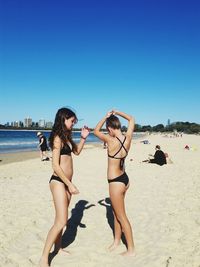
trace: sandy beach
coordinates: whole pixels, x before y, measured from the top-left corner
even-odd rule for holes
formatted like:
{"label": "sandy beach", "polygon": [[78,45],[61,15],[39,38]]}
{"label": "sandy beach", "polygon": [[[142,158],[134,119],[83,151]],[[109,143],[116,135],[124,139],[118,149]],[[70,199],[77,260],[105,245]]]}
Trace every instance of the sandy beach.
{"label": "sandy beach", "polygon": [[0,166],[5,164],[9,164],[10,163],[23,161],[31,159],[38,158],[39,156],[39,152],[37,151],[30,151],[28,152],[22,152],[10,153],[6,153],[0,154]]}
{"label": "sandy beach", "polygon": [[[69,225],[63,234],[63,245],[70,251],[71,255],[58,254],[52,259],[51,267],[58,267],[68,266],[73,267],[151,267],[200,267],[200,148],[200,136],[190,135],[183,135],[183,137],[167,137],[160,134],[153,134],[146,137],[150,144],[143,144],[140,139],[134,140],[126,161],[126,171],[129,176],[131,184],[126,196],[126,205],[127,213],[133,228],[136,251],[136,257],[123,257],[119,254],[126,249],[123,243],[112,253],[107,252],[107,247],[112,243],[112,230],[113,224],[111,208],[109,203],[101,200],[108,198],[108,186],[106,178],[107,152],[101,145],[86,145],[80,157],[74,156],[74,184],[78,187],[80,194],[73,197],[70,206]],[[52,172],[51,162],[41,162],[38,152],[25,155],[0,155],[0,203],[0,267],[26,267],[37,266],[43,248],[47,233],[54,220],[54,207],[48,183]],[[147,158],[149,153],[154,154],[157,143],[161,146],[162,150],[168,153],[173,163],[161,166],[141,162]],[[190,150],[183,149],[186,144],[190,146]]]}

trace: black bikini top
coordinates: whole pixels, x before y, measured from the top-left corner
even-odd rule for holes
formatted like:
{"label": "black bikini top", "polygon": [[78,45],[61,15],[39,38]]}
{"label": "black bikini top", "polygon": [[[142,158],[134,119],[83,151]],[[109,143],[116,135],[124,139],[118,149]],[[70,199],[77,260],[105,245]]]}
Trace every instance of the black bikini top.
{"label": "black bikini top", "polygon": [[70,156],[72,151],[69,145],[67,143],[60,151],[60,155],[69,155]]}
{"label": "black bikini top", "polygon": [[[128,152],[124,145],[126,139],[126,135],[123,141],[123,142],[117,137],[116,137],[121,144],[120,148],[119,149],[113,156],[108,154],[108,157],[115,159],[120,159],[120,169],[123,169],[124,165],[124,161],[128,153]],[[124,157],[120,158],[121,157],[116,157],[116,155],[120,152],[122,148],[126,151],[126,155]]]}

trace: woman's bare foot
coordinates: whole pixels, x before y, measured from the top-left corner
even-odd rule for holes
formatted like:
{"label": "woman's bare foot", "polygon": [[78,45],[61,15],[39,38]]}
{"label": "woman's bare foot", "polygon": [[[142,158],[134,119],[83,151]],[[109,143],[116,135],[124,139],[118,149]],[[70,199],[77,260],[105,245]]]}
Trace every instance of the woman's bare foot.
{"label": "woman's bare foot", "polygon": [[135,256],[136,254],[135,255],[135,250],[132,250],[128,251],[121,253],[122,256]]}
{"label": "woman's bare foot", "polygon": [[47,261],[41,258],[39,262],[39,267],[50,267]]}
{"label": "woman's bare foot", "polygon": [[120,242],[114,241],[116,242],[112,242],[114,243],[108,247],[108,249],[110,252],[114,250],[119,246]]}

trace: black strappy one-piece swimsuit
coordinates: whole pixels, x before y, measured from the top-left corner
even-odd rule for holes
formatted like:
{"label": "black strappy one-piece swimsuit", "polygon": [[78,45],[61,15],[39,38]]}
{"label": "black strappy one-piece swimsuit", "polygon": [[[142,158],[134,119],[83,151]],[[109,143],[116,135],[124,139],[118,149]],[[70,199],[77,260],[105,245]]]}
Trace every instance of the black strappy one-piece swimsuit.
{"label": "black strappy one-piece swimsuit", "polygon": [[[124,168],[124,162],[126,157],[128,153],[128,152],[124,145],[126,138],[125,136],[123,143],[118,137],[116,137],[121,144],[121,145],[118,151],[112,156],[108,154],[108,157],[115,159],[120,159],[120,169],[123,170]],[[129,182],[129,179],[125,171],[123,174],[113,179],[108,179],[108,183],[116,182],[120,182],[125,184],[125,186],[127,186]],[[117,157],[115,156],[120,152],[122,148],[126,151],[126,156],[122,157],[123,158]]]}
{"label": "black strappy one-piece swimsuit", "polygon": [[[60,151],[60,156],[65,155],[71,156],[71,153],[72,151],[69,145],[68,144],[64,146]],[[50,179],[49,183],[53,180],[59,181],[60,182],[64,184],[65,184],[61,178],[55,175],[52,175]],[[66,184],[65,187],[67,187]]]}

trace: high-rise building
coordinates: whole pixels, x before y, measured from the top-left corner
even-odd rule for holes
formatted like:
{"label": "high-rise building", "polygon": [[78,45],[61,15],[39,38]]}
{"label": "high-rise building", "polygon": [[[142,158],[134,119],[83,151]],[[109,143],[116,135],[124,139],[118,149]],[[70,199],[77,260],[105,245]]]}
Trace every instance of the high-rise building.
{"label": "high-rise building", "polygon": [[14,121],[14,127],[19,127],[19,121]]}
{"label": "high-rise building", "polygon": [[40,126],[38,127],[44,128],[45,126],[45,120],[44,119],[40,119],[38,125]]}
{"label": "high-rise building", "polygon": [[46,128],[50,128],[48,129],[52,128],[53,124],[52,122],[46,122]]}
{"label": "high-rise building", "polygon": [[11,121],[11,126],[14,127],[19,127],[19,121],[13,121],[12,123]]}
{"label": "high-rise building", "polygon": [[24,126],[27,127],[31,127],[32,125],[32,119],[29,117],[28,117],[24,119]]}
{"label": "high-rise building", "polygon": [[19,121],[19,127],[22,127],[20,128],[24,127],[24,125],[22,121]]}

